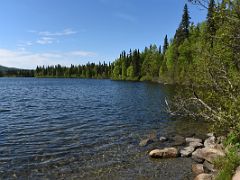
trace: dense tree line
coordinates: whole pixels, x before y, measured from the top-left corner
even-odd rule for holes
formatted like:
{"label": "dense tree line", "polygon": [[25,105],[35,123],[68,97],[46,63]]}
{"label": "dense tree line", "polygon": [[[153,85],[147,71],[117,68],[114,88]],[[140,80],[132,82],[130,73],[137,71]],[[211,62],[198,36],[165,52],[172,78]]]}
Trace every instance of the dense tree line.
{"label": "dense tree line", "polygon": [[[224,0],[217,4],[214,0],[210,0],[206,8],[208,8],[208,12],[206,21],[195,25],[191,20],[190,14],[188,10],[188,6],[186,4],[184,7],[182,19],[176,32],[173,38],[169,40],[167,36],[165,37],[163,46],[158,48],[157,45],[151,45],[147,47],[141,52],[138,50],[130,50],[128,54],[124,51],[114,63],[114,67],[112,77],[115,80],[158,80],[163,82],[185,84],[192,82],[191,76],[196,72],[196,68],[198,69],[202,68],[202,58],[209,59],[205,55],[210,55],[210,51],[220,50],[220,42],[226,41],[225,43],[239,40],[239,39],[230,39],[230,35],[225,34],[230,33],[228,28],[235,26],[235,37],[239,30],[238,26],[233,24],[230,20],[239,16],[233,14],[235,10],[238,14],[238,10],[233,8],[239,8],[238,6],[239,1],[235,0],[235,1]],[[235,64],[235,68],[240,69],[239,59],[235,57],[234,60]],[[234,54],[237,55],[239,51],[238,45],[235,45]],[[222,48],[226,50],[225,45],[229,46],[229,44],[222,44]],[[227,55],[227,52],[218,52],[222,55]],[[234,62],[225,62],[229,65]],[[191,0],[196,3],[201,1]],[[229,17],[230,15],[234,17]]]}
{"label": "dense tree line", "polygon": [[159,69],[160,66],[163,60],[163,54],[160,46],[160,48],[159,48],[155,45],[150,45],[149,47],[145,47],[144,51],[140,53],[139,50],[134,49],[133,54],[131,49],[127,55],[125,51],[123,51],[123,52],[120,56],[114,63],[114,67],[112,79],[117,80],[152,80],[153,77],[158,77]]}
{"label": "dense tree line", "polygon": [[89,63],[85,65],[72,65],[69,67],[59,65],[53,66],[48,66],[46,67],[42,66],[38,66],[35,71],[35,77],[52,77],[56,78],[60,77],[65,78],[98,78],[100,79],[109,78],[111,77],[111,73],[113,68],[111,64],[106,64],[105,61],[102,65],[99,61],[99,64],[91,63]]}
{"label": "dense tree line", "polygon": [[114,67],[112,77],[115,80],[141,80],[139,79],[146,80],[151,80],[151,77],[157,77],[158,75],[158,71],[160,63],[161,64],[163,56],[161,51],[161,47],[160,49],[155,45],[150,45],[150,47],[146,47],[144,51],[140,53],[140,51],[136,49],[132,51],[131,49],[128,54],[124,51],[123,51],[120,56],[114,63]]}
{"label": "dense tree line", "polygon": [[114,63],[114,67],[113,74],[112,78],[116,80],[159,80],[169,81],[172,80],[176,82],[179,78],[184,76],[184,74],[186,63],[191,63],[192,55],[189,48],[187,49],[190,43],[190,39],[193,39],[193,41],[197,41],[196,36],[200,36],[200,25],[196,26],[190,23],[190,17],[187,5],[185,5],[181,23],[180,24],[173,39],[169,42],[167,35],[165,36],[164,41],[163,48],[160,46],[158,49],[157,45],[150,45],[150,47],[146,47],[143,52],[140,53],[139,50],[130,51],[127,55],[125,50],[120,56]]}
{"label": "dense tree line", "polygon": [[[156,80],[169,83],[180,83],[178,84],[186,83],[189,81],[188,77],[191,76],[189,72],[193,70],[193,66],[195,61],[198,47],[202,43],[203,39],[209,39],[208,35],[213,35],[215,27],[210,29],[207,25],[213,23],[209,20],[200,24],[195,25],[190,22],[190,15],[186,4],[183,11],[182,19],[177,30],[173,39],[169,40],[167,34],[165,37],[163,42],[163,46],[158,48],[157,45],[150,45],[150,47],[146,47],[141,53],[139,50],[130,51],[127,55],[125,51],[123,51],[120,56],[114,63],[114,67],[112,75],[113,80],[150,80],[148,81]],[[208,16],[212,16],[210,12]]]}
{"label": "dense tree line", "polygon": [[34,70],[30,70],[14,69],[8,69],[10,70],[0,71],[0,77],[34,77],[35,72]]}

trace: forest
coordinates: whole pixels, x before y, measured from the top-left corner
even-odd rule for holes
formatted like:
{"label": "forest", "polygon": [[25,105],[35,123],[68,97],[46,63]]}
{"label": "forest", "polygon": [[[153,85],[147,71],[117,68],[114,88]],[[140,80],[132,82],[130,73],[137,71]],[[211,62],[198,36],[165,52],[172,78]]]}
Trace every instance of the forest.
{"label": "forest", "polygon": [[112,69],[112,65],[110,63],[106,65],[105,61],[102,65],[99,61],[99,64],[91,63],[89,63],[85,65],[76,65],[78,66],[72,65],[69,67],[59,65],[53,66],[45,66],[47,67],[42,66],[38,66],[35,71],[35,77],[41,77],[60,78],[88,78],[103,79],[107,79],[111,78]]}
{"label": "forest", "polygon": [[[189,0],[189,2],[207,9],[208,13],[205,21],[198,24],[191,23],[191,15],[186,4],[183,9],[182,19],[175,33],[174,37],[170,38],[166,35],[161,46],[153,44],[147,47],[142,52],[138,49],[131,49],[128,51],[122,51],[119,57],[114,62],[101,64],[89,63],[85,65],[73,65],[66,67],[60,65],[44,67],[37,67],[34,73],[34,77],[96,78],[100,79],[105,78],[110,78],[114,80],[147,81],[155,81],[168,84],[176,84],[182,86],[178,90],[175,99],[169,102],[168,110],[175,114],[191,117],[197,120],[202,119],[211,122],[211,131],[220,134],[227,136],[225,145],[229,147],[229,153],[226,158],[219,160],[218,165],[221,171],[218,179],[230,179],[232,175],[232,170],[240,165],[239,148],[240,150],[240,46],[240,0],[223,0],[219,1],[211,0]],[[15,76],[21,76],[24,71],[20,72]]]}

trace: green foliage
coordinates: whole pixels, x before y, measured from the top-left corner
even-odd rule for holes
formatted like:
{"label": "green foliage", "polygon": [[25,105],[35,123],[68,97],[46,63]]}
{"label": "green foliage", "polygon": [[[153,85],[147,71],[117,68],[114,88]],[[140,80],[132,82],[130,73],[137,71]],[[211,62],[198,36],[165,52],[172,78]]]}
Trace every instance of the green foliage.
{"label": "green foliage", "polygon": [[[174,40],[170,43],[169,43],[167,35],[164,37],[163,51],[155,45],[150,45],[150,47],[146,47],[143,52],[140,53],[139,50],[130,51],[126,56],[125,50],[120,56],[120,58],[116,60],[114,68],[112,78],[116,80],[125,80],[134,79],[147,80],[151,80],[159,78],[161,80],[165,79],[172,82],[173,81],[178,83],[184,81],[187,72],[188,66],[192,61],[193,52],[191,48],[195,42],[192,45],[190,41],[191,35],[190,17],[187,5],[185,5],[183,13],[182,20],[176,33]],[[193,26],[192,27],[193,35],[196,36],[197,29]],[[131,74],[128,71],[126,76],[126,70],[131,66]]]}
{"label": "green foliage", "polygon": [[176,48],[175,44],[171,44],[169,47],[167,52],[166,53],[166,57],[165,55],[166,59],[166,63],[167,69],[171,72],[175,71],[174,70],[175,61],[176,57],[176,53],[174,52],[176,52]]}
{"label": "green foliage", "polygon": [[161,57],[157,49],[157,46],[155,45],[151,46],[150,45],[149,51],[148,49],[145,53],[145,58],[142,67],[142,76],[149,76],[153,78],[156,77],[158,77],[159,73],[159,70],[161,61]]}
{"label": "green foliage", "polygon": [[[114,66],[113,70],[112,79],[117,80],[139,80],[139,78],[141,74],[141,59],[139,50],[134,49],[136,50],[133,51],[133,53],[131,49],[127,55],[125,51],[124,51],[121,53],[119,58],[114,62]],[[132,67],[129,69],[130,65]],[[131,68],[131,73],[129,72],[130,70]]]}
{"label": "green foliage", "polygon": [[123,59],[122,62],[122,73],[121,71],[122,75],[122,80],[126,80],[127,76],[128,76],[127,73],[127,67],[125,59]]}
{"label": "green foliage", "polygon": [[159,73],[159,77],[161,77],[165,75],[168,71],[167,64],[166,63],[166,59],[165,57],[160,67]]}
{"label": "green foliage", "polygon": [[105,62],[102,64],[100,63],[97,65],[93,63],[89,63],[85,65],[80,65],[76,66],[72,65],[70,67],[60,66],[62,65],[51,66],[43,67],[45,66],[40,67],[38,66],[35,71],[35,77],[45,77],[60,78],[58,77],[65,78],[109,78],[111,75],[111,66],[113,65],[107,64]]}
{"label": "green foliage", "polygon": [[236,147],[232,147],[230,148],[229,148],[228,152],[226,156],[227,157],[223,157],[216,160],[214,164],[215,164],[215,166],[219,171],[218,176],[217,174],[216,180],[231,180],[236,168],[240,165],[240,158],[238,154],[238,148]]}
{"label": "green foliage", "polygon": [[[224,143],[225,146],[230,146],[228,145],[232,146],[235,146],[236,148],[240,148],[240,134],[236,131],[232,131],[232,132],[228,134],[227,138]],[[238,126],[239,130],[240,130],[240,127],[238,123],[239,128]]]}
{"label": "green foliage", "polygon": [[187,38],[179,47],[179,55],[180,53],[179,58],[180,64],[183,64],[183,67],[186,63],[186,65],[192,63],[192,53],[191,44],[189,40]]}
{"label": "green foliage", "polygon": [[151,80],[155,77],[159,77],[159,72],[160,66],[162,62],[163,56],[159,50],[156,45],[150,45],[150,47],[145,49],[141,54],[139,50],[135,49],[132,53],[131,49],[128,55],[127,53],[126,55],[125,51],[120,55],[119,59],[118,59],[114,62],[115,66],[114,67],[112,79],[117,80],[134,80],[144,79],[141,77],[148,77],[147,79]]}
{"label": "green foliage", "polygon": [[134,74],[134,70],[133,66],[129,66],[127,70],[127,76],[129,80],[133,79],[135,77]]}
{"label": "green foliage", "polygon": [[120,76],[122,69],[121,71],[121,66],[120,62],[116,61],[114,64],[114,70],[113,68],[112,78],[115,80],[120,80],[121,78],[121,76]]}

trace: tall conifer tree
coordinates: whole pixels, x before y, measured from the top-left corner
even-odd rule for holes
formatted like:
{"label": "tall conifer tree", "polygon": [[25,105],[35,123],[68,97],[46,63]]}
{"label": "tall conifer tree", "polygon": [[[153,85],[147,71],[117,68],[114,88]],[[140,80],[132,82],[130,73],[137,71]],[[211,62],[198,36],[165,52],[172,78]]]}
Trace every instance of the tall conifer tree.
{"label": "tall conifer tree", "polygon": [[163,54],[164,56],[167,50],[169,45],[168,40],[167,34],[164,39],[163,52]]}
{"label": "tall conifer tree", "polygon": [[214,0],[210,0],[208,9],[207,20],[207,40],[211,39],[210,40],[211,47],[213,47],[214,35],[215,37],[216,31],[216,26],[214,18],[215,6],[215,2]]}
{"label": "tall conifer tree", "polygon": [[176,43],[179,45],[187,38],[189,37],[189,33],[190,21],[191,18],[190,17],[187,4],[185,4],[184,9],[184,10],[181,23],[180,23],[179,27],[176,32],[175,37]]}

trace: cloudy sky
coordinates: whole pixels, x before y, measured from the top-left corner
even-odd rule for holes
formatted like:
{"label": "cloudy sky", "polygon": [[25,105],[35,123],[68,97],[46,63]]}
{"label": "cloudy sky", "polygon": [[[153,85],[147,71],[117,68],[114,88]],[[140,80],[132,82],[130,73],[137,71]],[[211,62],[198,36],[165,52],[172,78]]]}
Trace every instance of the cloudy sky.
{"label": "cloudy sky", "polygon": [[[120,52],[132,48],[144,49],[144,47],[152,43],[161,45],[166,33],[172,38],[180,22],[184,4],[187,2],[183,0],[1,0],[0,5],[0,65],[29,69],[34,68],[38,65],[54,65],[59,64],[68,66],[71,64],[84,64],[88,62],[111,61],[117,58]],[[205,20],[206,12],[198,7],[190,5],[191,21],[197,23]]]}

